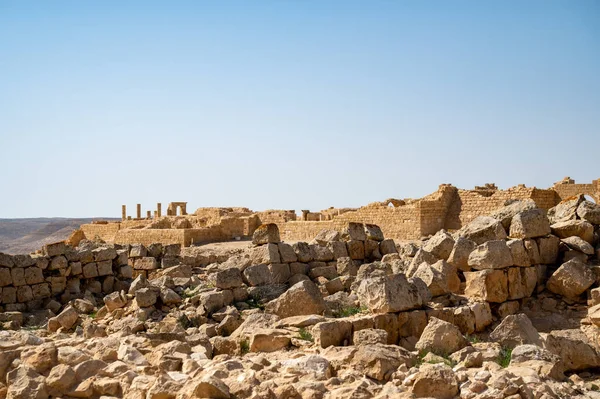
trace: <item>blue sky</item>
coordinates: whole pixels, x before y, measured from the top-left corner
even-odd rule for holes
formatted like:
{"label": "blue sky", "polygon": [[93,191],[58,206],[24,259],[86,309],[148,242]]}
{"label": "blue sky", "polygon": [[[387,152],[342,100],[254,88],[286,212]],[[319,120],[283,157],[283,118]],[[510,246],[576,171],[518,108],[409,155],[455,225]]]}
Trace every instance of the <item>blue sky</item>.
{"label": "blue sky", "polygon": [[138,201],[151,210],[156,202],[187,201],[190,210],[203,206],[245,206],[255,209],[321,209],[331,206],[357,206],[387,198],[419,197],[436,190],[439,183],[451,183],[464,189],[494,181],[502,189],[521,183],[545,188],[567,175],[583,183],[600,177],[600,1],[159,1],[0,1],[0,217],[71,216],[120,216],[120,204],[127,204],[131,215]]}

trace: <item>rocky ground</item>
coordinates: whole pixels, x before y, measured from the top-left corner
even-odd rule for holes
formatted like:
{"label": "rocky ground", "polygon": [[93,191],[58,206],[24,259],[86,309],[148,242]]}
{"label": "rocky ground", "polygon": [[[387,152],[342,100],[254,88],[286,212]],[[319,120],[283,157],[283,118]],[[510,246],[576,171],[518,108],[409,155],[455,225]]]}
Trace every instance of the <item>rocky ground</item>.
{"label": "rocky ground", "polygon": [[[264,225],[255,233],[254,246],[195,248],[182,250],[175,261],[143,270],[135,265],[148,265],[148,249],[138,245],[119,249],[128,255],[133,278],[110,286],[119,289],[105,296],[84,287],[77,295],[61,295],[38,302],[5,305],[0,314],[0,398],[229,398],[572,398],[600,398],[600,334],[600,269],[598,265],[600,208],[578,197],[564,202],[546,213],[527,201],[513,202],[488,217],[480,217],[457,232],[442,231],[418,243],[397,244],[384,238],[377,226],[350,223],[343,232],[322,231],[312,243],[281,244],[275,225]],[[102,243],[83,242],[74,252],[104,247]],[[69,262],[63,275],[73,273]]]}

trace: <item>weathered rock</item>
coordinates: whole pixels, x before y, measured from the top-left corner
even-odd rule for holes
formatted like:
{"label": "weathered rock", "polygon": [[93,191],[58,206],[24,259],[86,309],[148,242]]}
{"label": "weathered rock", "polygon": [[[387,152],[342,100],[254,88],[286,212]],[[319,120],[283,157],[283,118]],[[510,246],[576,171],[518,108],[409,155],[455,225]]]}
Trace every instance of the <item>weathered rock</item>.
{"label": "weathered rock", "polygon": [[478,246],[469,256],[468,261],[468,265],[475,270],[494,269],[499,269],[508,267],[513,265],[513,261],[510,248],[509,248],[504,240],[491,240],[493,241],[488,241]]}
{"label": "weathered rock", "polygon": [[422,351],[428,351],[443,356],[448,355],[457,351],[468,345],[468,341],[463,337],[459,329],[452,324],[434,317],[431,317],[420,338],[416,345],[416,349]]}
{"label": "weathered rock", "polygon": [[594,247],[590,244],[581,238],[577,236],[572,236],[562,239],[561,242],[562,242],[572,249],[579,251],[587,255],[594,255]]}
{"label": "weathered rock", "polygon": [[360,267],[349,257],[344,257],[342,258],[338,258],[336,264],[337,271],[338,275],[356,276]]}
{"label": "weathered rock", "polygon": [[524,200],[514,200],[507,204],[503,207],[498,209],[490,214],[489,216],[494,218],[500,221],[507,232],[510,228],[510,224],[514,216],[521,212],[528,210],[537,208],[536,202],[531,199],[526,199]]}
{"label": "weathered rock", "polygon": [[7,399],[47,399],[49,396],[47,390],[44,376],[41,375],[31,368],[27,367],[19,367],[9,372],[7,378],[11,382],[7,391]]}
{"label": "weathered rock", "polygon": [[364,241],[352,240],[350,240],[346,242],[347,250],[349,257],[354,260],[361,260],[365,258],[365,248]]}
{"label": "weathered rock", "polygon": [[282,318],[294,316],[314,314],[322,314],[326,308],[320,292],[317,286],[310,281],[302,281],[292,286],[292,287],[276,299],[266,304],[266,311]]}
{"label": "weathered rock", "polygon": [[316,245],[311,245],[310,247],[313,254],[313,258],[315,261],[322,262],[328,262],[334,260],[334,256],[330,249],[324,246]]}
{"label": "weathered rock", "polygon": [[547,282],[546,286],[548,290],[557,294],[570,298],[576,298],[588,289],[596,281],[594,273],[589,269],[587,265],[578,260],[574,259],[564,263],[555,271]]}
{"label": "weathered rock", "polygon": [[544,236],[550,233],[550,224],[546,213],[543,209],[535,208],[536,209],[531,209],[520,212],[512,218],[509,236],[515,238],[532,238]]}
{"label": "weathered rock", "polygon": [[510,250],[512,258],[513,263],[515,266],[528,267],[532,265],[530,257],[525,247],[523,240],[519,239],[510,239],[506,243]]}
{"label": "weathered rock", "polygon": [[466,271],[472,270],[468,264],[468,259],[470,254],[476,249],[477,245],[475,242],[468,239],[464,237],[459,236],[456,240],[454,244],[453,248],[448,258],[448,262],[454,266],[459,270]]}
{"label": "weathered rock", "polygon": [[429,252],[428,252],[423,249],[419,249],[416,253],[414,257],[413,257],[409,266],[406,273],[407,277],[412,277],[416,271],[420,266],[424,262],[430,264],[430,265],[436,263],[439,259]]}
{"label": "weathered rock", "polygon": [[311,375],[318,380],[322,380],[330,378],[332,375],[331,365],[327,359],[321,356],[315,355],[307,355],[294,359],[284,360],[281,364],[283,372],[303,377],[307,375]]}
{"label": "weathered rock", "polygon": [[298,260],[298,262],[307,263],[312,261],[313,257],[312,252],[309,245],[305,242],[297,242],[292,245],[292,249],[293,248]]}
{"label": "weathered rock", "polygon": [[409,351],[401,347],[394,345],[388,345],[377,344],[373,345],[359,345],[350,363],[354,369],[363,374],[378,381],[387,381],[391,379],[393,373],[402,365],[409,367],[415,364],[416,359]]}
{"label": "weathered rock", "polygon": [[494,342],[498,342],[503,346],[513,348],[519,345],[530,344],[540,346],[542,346],[541,338],[538,332],[532,324],[530,320],[526,315],[521,313],[522,314],[510,315],[503,319],[501,323],[494,330],[490,335],[490,337]]}
{"label": "weathered rock", "polygon": [[382,231],[380,227],[374,224],[365,224],[365,228],[366,240],[371,240],[375,241],[380,242],[384,240],[384,236]]}
{"label": "weathered rock", "polygon": [[419,368],[419,370],[415,376],[414,382],[411,388],[412,394],[417,398],[453,399],[458,395],[459,389],[458,381],[455,374],[450,367],[442,363],[436,364],[425,364]]}
{"label": "weathered rock", "polygon": [[199,381],[201,382],[194,382],[192,393],[191,397],[198,398],[225,399],[231,398],[230,390],[226,384],[222,381],[216,377],[206,376]]}
{"label": "weathered rock", "polygon": [[433,237],[428,240],[423,248],[425,251],[429,252],[435,256],[440,259],[447,260],[449,256],[453,249],[455,242],[450,234],[444,230],[439,230]]}
{"label": "weathered rock", "polygon": [[600,357],[583,332],[578,329],[570,329],[568,330],[556,330],[549,333],[546,338],[546,349],[560,357],[564,363],[566,370],[583,370],[600,366]]}
{"label": "weathered rock", "polygon": [[271,243],[276,243],[280,242],[280,235],[278,227],[275,223],[270,223],[261,225],[254,231],[252,239],[252,243],[255,245],[259,245]]}
{"label": "weathered rock", "polygon": [[534,267],[513,267],[507,269],[508,285],[508,290],[509,294],[508,299],[513,300],[529,297],[533,294],[537,283],[538,277],[537,269]]}
{"label": "weathered rock", "polygon": [[[280,256],[280,261],[283,263],[290,263],[297,262],[298,258],[292,246],[291,245],[286,243],[281,242],[277,244]],[[344,247],[345,249],[345,245],[343,245]]]}
{"label": "weathered rock", "polygon": [[157,302],[159,291],[153,288],[141,288],[135,292],[135,296],[137,304],[140,308],[144,308],[152,306]]}
{"label": "weathered rock", "polygon": [[536,345],[519,345],[512,350],[511,355],[510,366],[525,367],[532,369],[539,375],[546,378],[552,378],[561,381],[564,377],[564,364],[560,358],[551,352]]}
{"label": "weathered rock", "polygon": [[500,303],[505,302],[508,298],[508,284],[506,271],[501,270],[481,270],[483,271],[471,272],[465,272],[464,274],[466,281],[465,296],[475,299],[483,300],[489,302],[493,302]]}
{"label": "weathered rock", "polygon": [[341,233],[341,238],[346,241],[365,241],[367,238],[365,230],[365,226],[361,223],[349,222],[343,229]]}
{"label": "weathered rock", "polygon": [[75,324],[78,320],[79,316],[76,310],[72,306],[67,306],[60,314],[56,316],[56,319],[60,325],[67,330],[71,329]]}
{"label": "weathered rock", "polygon": [[124,307],[127,303],[127,298],[124,291],[119,291],[111,293],[103,298],[104,303],[107,308],[109,312],[111,312],[116,309]]}
{"label": "weathered rock", "polygon": [[354,331],[352,339],[354,345],[364,345],[383,344],[387,344],[388,337],[388,333],[382,329],[378,329],[368,328],[363,330]]}
{"label": "weathered rock", "polygon": [[281,261],[278,245],[273,243],[269,243],[253,248],[251,255],[251,260],[253,265],[261,264],[280,263]]}
{"label": "weathered rock", "polygon": [[46,379],[46,386],[50,389],[50,393],[54,396],[59,396],[63,395],[71,389],[77,381],[76,375],[73,369],[69,366],[65,364],[60,364],[54,367],[53,367],[50,373]]}
{"label": "weathered rock", "polygon": [[581,195],[576,196],[576,197],[569,199],[563,201],[554,207],[549,209],[547,214],[551,224],[573,220],[577,219],[577,210],[580,203],[584,201],[584,197]]}
{"label": "weathered rock", "polygon": [[447,294],[451,292],[458,292],[460,288],[460,280],[455,268],[451,265],[443,260],[441,260],[432,265],[423,262],[412,277],[419,278],[424,281],[433,297]]}
{"label": "weathered rock", "polygon": [[316,344],[323,348],[326,348],[332,345],[337,346],[347,345],[351,342],[352,336],[352,322],[341,319],[334,319],[334,320],[318,323],[314,325],[311,331]]}
{"label": "weathered rock", "polygon": [[570,220],[567,221],[556,223],[551,226],[552,233],[562,239],[573,236],[577,236],[581,238],[589,243],[593,243],[593,236],[594,230],[593,225],[586,221],[580,220]]}
{"label": "weathered rock", "polygon": [[329,242],[335,241],[339,241],[341,237],[341,235],[338,231],[334,230],[327,229],[323,229],[315,236],[314,241],[319,245],[323,246],[327,246]]}
{"label": "weathered rock", "polygon": [[373,313],[386,313],[404,311],[418,308],[423,305],[423,300],[417,287],[409,282],[403,274],[396,274],[383,277],[370,278],[361,281],[359,286],[357,292],[361,305],[368,307]]}
{"label": "weathered rock", "polygon": [[465,237],[479,245],[487,241],[496,240],[502,240],[507,237],[506,232],[501,223],[495,218],[487,216],[479,216],[474,219],[467,225],[460,229],[457,233],[458,236]]}
{"label": "weathered rock", "polygon": [[600,206],[589,201],[584,201],[579,204],[577,211],[577,215],[582,219],[592,224],[596,225],[600,225]]}
{"label": "weathered rock", "polygon": [[267,264],[262,263],[257,265],[250,266],[245,269],[243,273],[244,281],[250,286],[261,286],[274,283],[272,274]]}
{"label": "weathered rock", "polygon": [[222,289],[230,289],[239,287],[243,285],[242,276],[240,270],[237,268],[231,268],[219,271],[210,275],[209,279],[215,287]]}
{"label": "weathered rock", "polygon": [[274,329],[258,329],[251,334],[249,348],[251,352],[271,352],[283,349],[290,344],[290,338],[289,334],[286,330]]}

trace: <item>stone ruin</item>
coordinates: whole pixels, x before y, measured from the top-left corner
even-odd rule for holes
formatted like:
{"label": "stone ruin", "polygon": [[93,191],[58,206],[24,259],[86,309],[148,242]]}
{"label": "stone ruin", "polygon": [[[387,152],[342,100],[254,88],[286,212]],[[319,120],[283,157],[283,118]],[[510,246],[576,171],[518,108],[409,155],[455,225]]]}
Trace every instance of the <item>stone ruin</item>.
{"label": "stone ruin", "polygon": [[294,210],[272,210],[255,212],[247,208],[199,208],[192,214],[187,214],[185,202],[173,202],[169,204],[166,217],[162,215],[160,202],[153,212],[148,209],[146,217],[142,217],[141,204],[137,204],[135,218],[127,217],[126,206],[122,206],[122,221],[82,225],[77,237],[90,239],[99,238],[105,241],[120,244],[131,244],[136,243],[151,244],[156,242],[186,246],[248,238],[260,224],[277,223],[283,239],[290,241],[299,240],[309,240],[323,229],[340,230],[349,222],[377,224],[388,238],[407,240],[418,239],[434,234],[441,229],[452,231],[457,230],[479,216],[486,215],[511,201],[531,199],[541,208],[548,210],[563,200],[581,194],[588,195],[597,202],[600,198],[600,178],[589,184],[577,184],[567,177],[549,189],[530,188],[520,185],[502,191],[493,183],[478,186],[473,190],[462,190],[448,184],[441,185],[436,192],[420,199],[391,199],[366,205],[358,209],[333,207],[317,212],[302,210],[299,218]]}
{"label": "stone ruin", "polygon": [[[264,223],[253,229],[252,242],[238,248],[183,247],[179,244],[116,244],[82,238],[75,247],[61,243],[47,245],[38,253],[0,257],[0,398],[86,397],[167,398],[390,398],[597,398],[600,382],[600,207],[576,194],[545,210],[533,199],[514,201],[472,219],[453,231],[442,229],[423,239],[410,241],[388,238],[380,225],[347,221],[340,229],[322,229],[308,242],[282,240],[281,222]],[[201,214],[206,219],[224,217],[217,210]],[[572,182],[555,191],[570,196]],[[227,213],[248,214],[249,210],[238,208]]]}

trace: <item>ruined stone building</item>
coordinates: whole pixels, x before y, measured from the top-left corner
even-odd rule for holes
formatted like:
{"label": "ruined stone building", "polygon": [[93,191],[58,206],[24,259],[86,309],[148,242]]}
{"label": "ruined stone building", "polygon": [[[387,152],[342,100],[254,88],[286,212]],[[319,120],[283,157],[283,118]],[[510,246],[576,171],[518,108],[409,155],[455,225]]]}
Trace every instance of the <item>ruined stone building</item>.
{"label": "ruined stone building", "polygon": [[147,211],[146,216],[142,217],[141,204],[137,204],[135,218],[127,217],[126,206],[122,207],[122,220],[118,222],[99,222],[83,225],[76,235],[77,239],[97,237],[105,241],[121,244],[139,243],[148,244],[159,242],[166,244],[178,243],[187,246],[209,242],[226,241],[250,236],[259,225],[266,223],[276,223],[285,241],[310,240],[322,229],[340,229],[349,222],[369,223],[379,225],[387,237],[400,240],[415,239],[432,234],[441,229],[456,230],[478,216],[488,214],[512,200],[531,199],[541,208],[548,209],[565,199],[580,194],[587,195],[597,203],[600,199],[600,178],[588,184],[579,184],[567,177],[546,190],[520,185],[504,190],[499,189],[492,183],[469,190],[460,189],[448,184],[441,184],[436,192],[419,199],[391,199],[366,205],[358,209],[344,208],[331,208],[318,212],[302,210],[299,218],[294,210],[271,210],[255,212],[247,208],[200,208],[191,214],[187,214],[187,202],[173,202],[168,205],[166,217],[162,215],[160,203],[153,211]]}

